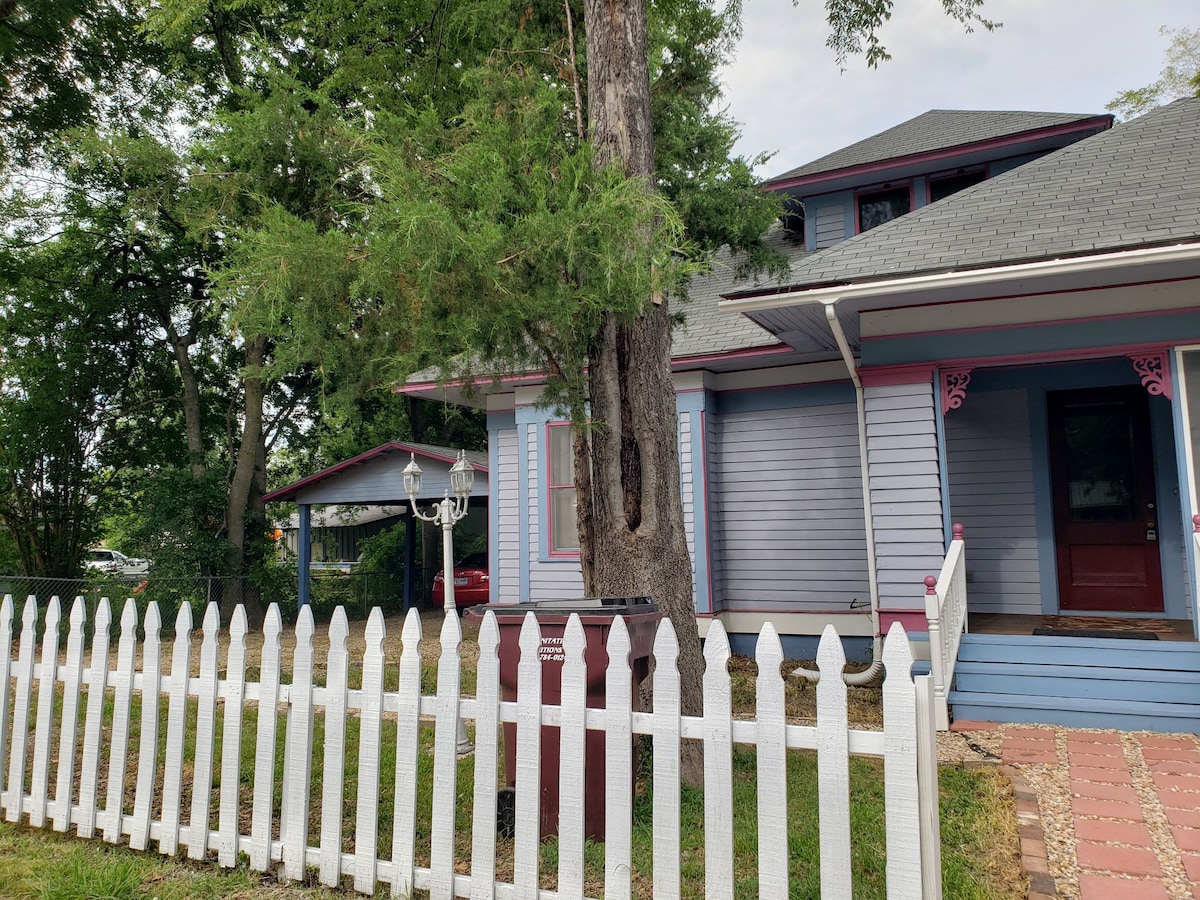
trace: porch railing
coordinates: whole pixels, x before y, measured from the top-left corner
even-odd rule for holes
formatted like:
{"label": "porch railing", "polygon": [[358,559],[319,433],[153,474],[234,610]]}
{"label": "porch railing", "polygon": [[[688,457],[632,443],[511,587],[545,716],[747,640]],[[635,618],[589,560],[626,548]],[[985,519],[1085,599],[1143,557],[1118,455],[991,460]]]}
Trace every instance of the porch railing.
{"label": "porch railing", "polygon": [[938,730],[949,730],[948,692],[953,680],[954,672],[961,635],[968,629],[965,548],[962,524],[954,524],[953,537],[939,576],[925,577],[926,593],[925,600],[934,694],[934,714]]}

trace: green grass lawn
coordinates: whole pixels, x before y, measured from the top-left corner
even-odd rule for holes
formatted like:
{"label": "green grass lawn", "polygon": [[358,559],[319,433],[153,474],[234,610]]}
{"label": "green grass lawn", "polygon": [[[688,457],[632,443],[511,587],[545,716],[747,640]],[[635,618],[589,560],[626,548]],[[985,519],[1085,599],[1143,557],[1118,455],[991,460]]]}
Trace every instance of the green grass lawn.
{"label": "green grass lawn", "polygon": [[[294,885],[287,888],[242,867],[228,874],[213,864],[193,864],[62,837],[49,832],[0,824],[0,898],[56,898],[289,897],[330,897],[331,892]],[[1016,857],[1011,794],[1004,776],[994,769],[946,767],[940,773],[943,879],[947,898],[1010,900],[1024,895]],[[855,758],[851,765],[853,865],[856,898],[884,898],[885,853],[882,764],[878,760]],[[816,813],[817,778],[814,753],[793,751],[789,755],[788,779],[791,897],[819,897],[819,826]],[[756,771],[753,748],[736,748],[734,760],[735,897],[757,897]],[[651,896],[653,822],[649,754],[644,753],[634,810],[633,855],[635,897]],[[683,837],[681,852],[684,897],[703,897],[703,791],[684,787],[681,798]],[[394,782],[394,723],[385,723],[380,796],[379,857],[390,858]],[[432,728],[423,728],[419,780],[418,865],[427,865],[432,791]],[[465,757],[459,764],[456,852],[463,864],[470,860],[473,757]],[[344,793],[343,850],[353,853],[353,820],[357,783],[357,721],[348,722],[347,782]],[[318,842],[322,775],[321,720],[317,719],[310,845]],[[247,712],[241,791],[243,809],[250,807],[254,712]],[[587,847],[587,895],[603,896],[603,846]],[[554,888],[558,846],[552,838],[542,845],[543,888]],[[498,841],[498,877],[512,879],[512,842]],[[282,758],[278,758],[276,777],[276,817],[282,778]],[[212,827],[216,826],[216,792],[214,788]],[[189,809],[186,787],[183,808]]]}

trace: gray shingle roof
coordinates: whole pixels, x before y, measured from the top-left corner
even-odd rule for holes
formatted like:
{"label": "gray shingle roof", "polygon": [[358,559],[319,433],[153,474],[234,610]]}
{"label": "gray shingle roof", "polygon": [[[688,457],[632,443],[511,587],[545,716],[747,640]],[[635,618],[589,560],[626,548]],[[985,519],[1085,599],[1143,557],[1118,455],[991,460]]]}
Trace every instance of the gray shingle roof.
{"label": "gray shingle roof", "polygon": [[850,283],[1030,261],[1200,240],[1200,99],[1184,99],[1072,145],[812,255],[793,268],[789,281],[793,288]]}
{"label": "gray shingle roof", "polygon": [[[684,323],[675,327],[672,338],[672,357],[676,359],[774,346],[780,343],[777,337],[745,317],[732,315],[717,308],[723,294],[773,285],[777,282],[764,275],[759,278],[737,279],[734,262],[726,247],[716,255],[711,272],[693,278],[687,289],[688,302],[672,306],[677,311],[683,311]],[[776,226],[763,240],[793,260],[803,255],[803,245],[786,238],[783,230]]]}
{"label": "gray shingle roof", "polygon": [[952,148],[1096,118],[1093,114],[1084,114],[1004,111],[931,110],[905,122],[771,179],[767,184],[831,172],[882,161]]}

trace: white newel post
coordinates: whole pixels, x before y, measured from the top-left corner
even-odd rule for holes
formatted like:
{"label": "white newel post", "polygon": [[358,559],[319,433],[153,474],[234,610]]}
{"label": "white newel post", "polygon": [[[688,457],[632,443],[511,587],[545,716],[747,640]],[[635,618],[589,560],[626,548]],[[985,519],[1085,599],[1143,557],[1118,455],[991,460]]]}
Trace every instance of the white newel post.
{"label": "white newel post", "polygon": [[926,590],[925,601],[928,624],[928,636],[933,684],[933,703],[935,719],[939,730],[946,730],[949,726],[948,716],[947,687],[945,681],[945,664],[941,631],[942,626],[940,605],[936,587],[938,578],[930,574],[925,580]]}

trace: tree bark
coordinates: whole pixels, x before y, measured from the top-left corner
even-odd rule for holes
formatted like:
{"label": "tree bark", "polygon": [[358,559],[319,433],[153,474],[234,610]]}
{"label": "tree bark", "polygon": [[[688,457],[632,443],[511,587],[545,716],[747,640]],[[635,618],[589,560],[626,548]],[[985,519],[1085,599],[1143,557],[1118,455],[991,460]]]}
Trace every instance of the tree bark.
{"label": "tree bark", "polygon": [[[702,677],[704,664],[695,616],[691,567],[684,531],[678,455],[678,427],[671,367],[671,321],[667,302],[654,303],[647,297],[643,313],[630,323],[607,317],[588,354],[592,436],[587,448],[576,447],[576,471],[581,537],[590,533],[593,541],[581,554],[587,593],[595,595],[649,595],[671,620],[679,639],[683,713],[694,717],[702,714]],[[645,0],[587,0],[585,7],[589,125],[597,167],[618,163],[627,174],[654,182],[654,146],[648,64]],[[703,783],[702,746],[689,740],[683,749],[682,776],[689,784]]]}
{"label": "tree bark", "polygon": [[247,617],[253,626],[261,623],[264,614],[257,592],[248,590],[247,522],[251,519],[252,497],[265,474],[257,471],[263,458],[263,421],[265,386],[263,379],[257,373],[266,361],[267,343],[265,336],[248,339],[245,351],[245,367],[248,373],[243,379],[244,403],[244,420],[241,441],[230,486],[226,518],[227,537],[232,547],[232,574],[239,578],[243,589],[238,592],[222,590],[221,612],[224,620],[228,622],[239,599],[245,604]]}
{"label": "tree bark", "polygon": [[183,393],[183,406],[186,442],[192,476],[198,481],[203,479],[207,472],[203,434],[202,414],[203,410],[199,381],[190,353],[190,348],[193,342],[192,334],[180,335],[170,319],[168,310],[167,315],[160,315],[160,323],[165,329],[180,375]]}

